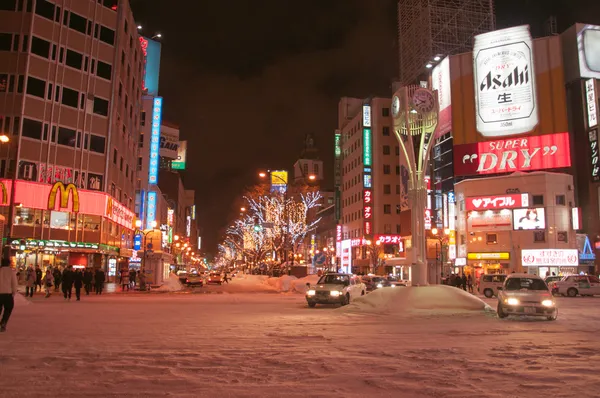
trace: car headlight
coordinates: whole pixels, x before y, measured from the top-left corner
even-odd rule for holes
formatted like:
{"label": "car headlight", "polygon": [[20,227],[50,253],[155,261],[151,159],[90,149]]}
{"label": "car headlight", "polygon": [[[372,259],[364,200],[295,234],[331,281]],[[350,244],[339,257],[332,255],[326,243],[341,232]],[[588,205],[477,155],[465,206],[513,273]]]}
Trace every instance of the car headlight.
{"label": "car headlight", "polygon": [[330,291],[330,295],[334,297],[340,296],[342,293],[343,292],[335,291]]}
{"label": "car headlight", "polygon": [[392,284],[391,287],[394,288],[397,286],[394,284]]}
{"label": "car headlight", "polygon": [[377,283],[377,288],[383,288],[383,284],[379,283],[378,285]]}
{"label": "car headlight", "polygon": [[542,305],[546,307],[550,307],[554,306],[554,304],[553,300],[547,299],[541,302]]}
{"label": "car headlight", "polygon": [[510,305],[519,305],[519,303],[520,303],[518,299],[514,298],[508,298],[506,301],[507,304]]}
{"label": "car headlight", "polygon": [[314,296],[316,293],[316,291],[314,290],[308,290],[307,292],[307,296]]}

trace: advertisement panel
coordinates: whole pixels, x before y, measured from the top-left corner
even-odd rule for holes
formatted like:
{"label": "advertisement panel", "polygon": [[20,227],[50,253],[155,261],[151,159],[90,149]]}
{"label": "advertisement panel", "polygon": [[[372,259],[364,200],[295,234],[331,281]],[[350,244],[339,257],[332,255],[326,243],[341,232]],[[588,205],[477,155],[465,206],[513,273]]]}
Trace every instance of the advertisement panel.
{"label": "advertisement panel", "polygon": [[147,202],[146,221],[146,229],[151,228],[154,221],[156,221],[157,194],[157,193],[151,190],[147,195],[148,203]]}
{"label": "advertisement panel", "polygon": [[351,240],[349,239],[341,241],[341,272],[345,272],[352,273],[352,251]]}
{"label": "advertisement panel", "polygon": [[155,97],[153,101],[152,121],[150,141],[149,164],[148,184],[158,184],[159,155],[159,149],[162,114],[162,97]]}
{"label": "advertisement panel", "polygon": [[589,151],[590,162],[590,166],[591,178],[594,183],[600,181],[600,162],[598,144],[598,138],[597,129],[593,130],[589,131],[588,136],[590,152]]}
{"label": "advertisement panel", "polygon": [[542,230],[546,228],[545,219],[545,208],[525,208],[523,209],[517,209],[513,210],[514,230]]}
{"label": "advertisement panel", "polygon": [[510,194],[494,196],[469,197],[465,199],[466,211],[476,210],[501,209],[529,207],[529,196],[526,192],[522,194]]}
{"label": "advertisement panel", "polygon": [[587,108],[588,124],[588,128],[592,128],[597,126],[598,122],[597,117],[597,106],[595,90],[595,79],[588,79],[585,83],[586,102]]}
{"label": "advertisement panel", "polygon": [[435,138],[445,134],[452,130],[452,119],[451,96],[450,63],[449,57],[446,57],[436,66],[432,69],[432,89],[437,91],[439,102],[439,106],[438,123],[435,134]]}
{"label": "advertisement panel", "polygon": [[362,121],[363,127],[371,127],[371,106],[369,105],[363,105],[363,116]]}
{"label": "advertisement panel", "polygon": [[578,266],[579,262],[578,249],[523,249],[521,253],[522,266]]}
{"label": "advertisement panel", "polygon": [[187,141],[180,141],[179,144],[178,150],[176,159],[172,161],[171,166],[172,170],[185,170],[186,166],[186,163]]}
{"label": "advertisement panel", "polygon": [[159,153],[161,157],[172,159],[176,159],[177,157],[179,146],[179,129],[170,126],[162,125],[160,133],[160,149]]}
{"label": "advertisement panel", "polygon": [[372,229],[373,207],[373,203],[372,190],[366,188],[363,192],[363,208],[364,228],[364,232],[365,236],[369,236],[373,233]]}
{"label": "advertisement panel", "polygon": [[161,49],[161,43],[144,37],[139,37],[143,56],[143,73],[142,88],[145,94],[154,96],[158,95]]}
{"label": "advertisement panel", "polygon": [[571,166],[569,139],[569,133],[559,133],[553,134],[482,142],[470,144],[454,145],[454,176],[463,176],[502,173],[520,171],[529,171],[569,167]]}
{"label": "advertisement panel", "polygon": [[510,252],[470,252],[466,255],[468,260],[510,260]]}
{"label": "advertisement panel", "polygon": [[371,141],[372,135],[370,128],[364,128],[363,131],[363,166],[372,166],[372,139]]}
{"label": "advertisement panel", "polygon": [[512,214],[510,210],[503,209],[505,210],[487,210],[482,212],[472,211],[468,213],[467,222],[467,228],[469,232],[490,231],[509,231],[512,227]]}
{"label": "advertisement panel", "polygon": [[335,161],[334,168],[334,183],[335,187],[341,187],[342,169],[342,165],[341,156],[342,152],[341,147],[341,133],[339,133],[339,130],[336,130],[334,141],[334,154],[335,158],[334,163]]}

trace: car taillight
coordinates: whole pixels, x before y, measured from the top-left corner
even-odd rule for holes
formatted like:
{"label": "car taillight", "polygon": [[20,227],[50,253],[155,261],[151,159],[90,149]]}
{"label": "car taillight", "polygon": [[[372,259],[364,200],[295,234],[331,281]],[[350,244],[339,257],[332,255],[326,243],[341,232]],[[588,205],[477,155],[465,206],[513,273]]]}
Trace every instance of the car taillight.
{"label": "car taillight", "polygon": [[189,279],[186,279],[186,283],[189,283]]}

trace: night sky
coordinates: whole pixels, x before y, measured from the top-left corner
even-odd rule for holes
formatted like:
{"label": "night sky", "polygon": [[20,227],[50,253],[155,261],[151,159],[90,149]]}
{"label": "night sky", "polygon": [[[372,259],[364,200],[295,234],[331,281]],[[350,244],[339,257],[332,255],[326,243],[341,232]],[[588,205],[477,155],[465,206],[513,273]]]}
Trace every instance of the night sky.
{"label": "night sky", "polygon": [[[367,97],[371,95],[390,96],[391,83],[398,74],[397,36],[397,0],[241,0],[197,1],[131,0],[135,17],[144,28],[142,34],[150,36],[158,32],[163,34],[160,86],[160,95],[164,97],[164,119],[180,125],[182,139],[188,139],[188,170],[183,177],[187,189],[195,189],[204,248],[212,253],[222,238],[223,229],[235,211],[233,203],[245,187],[256,182],[259,169],[290,168],[302,151],[305,134],[312,133],[329,175],[333,166],[333,132],[337,123],[337,104],[341,96]],[[544,22],[551,14],[558,17],[559,33],[575,22],[600,23],[600,0],[495,0],[498,28],[529,23],[535,36],[543,35]]]}

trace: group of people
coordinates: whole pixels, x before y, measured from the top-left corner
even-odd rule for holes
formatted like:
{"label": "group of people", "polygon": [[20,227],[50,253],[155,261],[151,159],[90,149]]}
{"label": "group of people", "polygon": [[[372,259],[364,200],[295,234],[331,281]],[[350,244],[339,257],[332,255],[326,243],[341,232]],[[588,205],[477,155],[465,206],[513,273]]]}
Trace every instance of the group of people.
{"label": "group of people", "polygon": [[457,287],[469,292],[472,293],[474,292],[473,284],[473,280],[471,274],[467,275],[463,273],[462,275],[455,274],[451,274],[447,279],[446,283],[451,286]]}
{"label": "group of people", "polygon": [[95,269],[89,268],[83,270],[79,268],[75,269],[71,264],[61,271],[58,267],[48,267],[44,274],[38,265],[34,268],[31,264],[24,272],[24,278],[26,290],[25,297],[33,297],[34,292],[41,291],[43,286],[47,298],[54,292],[62,291],[65,300],[70,300],[73,288],[75,288],[76,299],[80,302],[81,289],[84,288],[87,296],[92,292],[101,295],[104,287],[104,283],[106,278],[103,270],[99,268]]}
{"label": "group of people", "polygon": [[120,282],[122,290],[123,291],[127,290],[128,291],[131,289],[135,289],[137,282],[138,276],[139,278],[140,285],[143,285],[145,281],[143,273],[132,268],[128,270],[123,268],[120,272]]}

